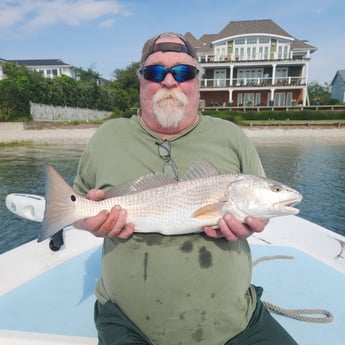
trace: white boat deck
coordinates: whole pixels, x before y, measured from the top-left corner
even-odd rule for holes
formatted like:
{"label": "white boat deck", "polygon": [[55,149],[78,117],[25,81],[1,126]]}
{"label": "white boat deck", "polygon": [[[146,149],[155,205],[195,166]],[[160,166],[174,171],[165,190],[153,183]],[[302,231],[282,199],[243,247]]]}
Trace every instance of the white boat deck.
{"label": "white boat deck", "polygon": [[[0,293],[0,344],[22,345],[33,344],[69,344],[97,344],[96,333],[93,321],[94,288],[100,273],[101,247],[101,240],[95,238],[86,232],[73,230],[65,233],[65,247],[60,252],[50,252],[47,241],[41,243],[31,242],[0,256],[0,272],[1,276]],[[333,314],[334,320],[329,323],[309,323],[274,314],[277,319],[294,337],[300,345],[338,345],[344,341],[343,330],[345,323],[345,261],[341,244],[344,237],[296,217],[282,217],[271,222],[264,233],[255,235],[251,240],[251,244],[254,260],[265,256],[292,256],[292,259],[275,259],[261,262],[253,268],[253,283],[264,287],[263,300],[287,309],[325,309]]]}

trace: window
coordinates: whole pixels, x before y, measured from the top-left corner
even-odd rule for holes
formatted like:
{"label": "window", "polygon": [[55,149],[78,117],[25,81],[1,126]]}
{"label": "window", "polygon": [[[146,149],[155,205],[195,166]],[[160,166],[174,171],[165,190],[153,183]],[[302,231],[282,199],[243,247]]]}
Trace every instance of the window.
{"label": "window", "polygon": [[289,55],[290,48],[290,44],[288,41],[278,40],[277,50],[278,54],[278,59],[288,59]]}
{"label": "window", "polygon": [[236,60],[257,60],[268,59],[269,53],[269,47],[270,37],[254,37],[250,36],[245,38],[239,38],[234,40],[234,51]]}
{"label": "window", "polygon": [[276,71],[276,85],[280,86],[283,85],[287,85],[288,83],[288,69],[286,68],[277,68]]}
{"label": "window", "polygon": [[291,106],[292,104],[292,92],[287,92],[286,97],[286,104],[287,106]]}
{"label": "window", "polygon": [[255,94],[253,93],[245,93],[244,96],[244,105],[247,106],[254,106],[255,98]]}
{"label": "window", "polygon": [[261,106],[261,93],[256,93],[255,96],[255,105],[257,106]]}
{"label": "window", "polygon": [[263,75],[263,69],[261,68],[258,68],[254,69],[239,69],[238,72],[237,77],[238,75],[238,84],[251,84],[255,85],[258,84],[260,79],[262,79]]}
{"label": "window", "polygon": [[257,60],[256,47],[253,47],[251,53],[251,59],[253,60]]}
{"label": "window", "polygon": [[257,42],[257,37],[251,37],[247,38],[247,44],[256,44]]}
{"label": "window", "polygon": [[285,98],[286,94],[285,93],[281,93],[277,92],[278,93],[275,93],[274,101],[274,105],[277,106],[285,106]]}
{"label": "window", "polygon": [[238,38],[240,39],[235,39],[235,45],[244,45],[245,43],[245,38]]}
{"label": "window", "polygon": [[226,85],[226,70],[224,69],[214,70],[214,86],[219,87],[225,87]]}
{"label": "window", "polygon": [[247,93],[241,94],[243,93],[238,93],[237,96],[237,105],[240,106],[260,106],[261,104],[261,94],[259,93]]}
{"label": "window", "polygon": [[237,97],[237,106],[242,106],[243,104],[243,94],[241,93],[239,93]]}
{"label": "window", "polygon": [[259,37],[259,44],[269,44],[269,37]]}
{"label": "window", "polygon": [[223,60],[225,58],[226,54],[226,46],[217,46],[215,49],[215,53],[217,61],[218,60]]}

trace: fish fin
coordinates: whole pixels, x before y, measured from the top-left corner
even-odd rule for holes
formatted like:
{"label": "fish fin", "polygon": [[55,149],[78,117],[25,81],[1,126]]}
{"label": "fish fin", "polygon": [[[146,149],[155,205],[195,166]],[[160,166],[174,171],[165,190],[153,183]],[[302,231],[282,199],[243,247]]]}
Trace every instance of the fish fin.
{"label": "fish fin", "polygon": [[201,218],[199,219],[205,218],[219,216],[219,218],[222,214],[222,209],[224,205],[224,202],[218,202],[216,203],[207,205],[196,210],[192,215],[193,218]]}
{"label": "fish fin", "polygon": [[202,160],[195,162],[189,169],[183,177],[182,181],[194,180],[192,179],[200,178],[217,175],[220,174],[219,170],[210,162],[206,160]]}
{"label": "fish fin", "polygon": [[157,172],[157,173],[146,175],[112,188],[105,193],[105,198],[109,198],[138,193],[147,190],[164,186],[174,183],[177,183],[176,179],[165,174],[161,172]]}
{"label": "fish fin", "polygon": [[46,192],[45,199],[46,199],[44,215],[38,240],[40,242],[52,236],[63,228],[71,224],[78,219],[75,210],[75,202],[78,197],[74,190],[69,186],[53,167],[47,164],[45,165],[46,177]]}
{"label": "fish fin", "polygon": [[[140,177],[139,178],[111,188],[105,193],[105,198],[109,198],[132,194],[133,194],[147,190],[164,186],[175,183],[177,183],[176,179],[172,177],[161,172],[157,172],[152,174],[151,174]],[[182,179],[182,181],[186,181],[204,177],[211,176],[219,174],[219,171],[215,168],[213,164],[206,160],[201,160],[192,165]]]}

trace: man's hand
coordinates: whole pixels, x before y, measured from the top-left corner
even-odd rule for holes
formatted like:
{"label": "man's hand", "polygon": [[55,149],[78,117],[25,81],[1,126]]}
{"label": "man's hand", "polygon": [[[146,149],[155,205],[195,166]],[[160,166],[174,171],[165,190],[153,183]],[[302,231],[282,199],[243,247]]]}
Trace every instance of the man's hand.
{"label": "man's hand", "polygon": [[222,218],[218,222],[218,228],[216,229],[209,227],[204,228],[205,233],[210,237],[214,238],[218,238],[225,237],[229,241],[234,241],[248,238],[251,235],[256,232],[262,232],[266,226],[269,221],[268,219],[263,220],[253,217],[249,216],[245,219],[245,223],[242,223],[239,221],[232,215],[228,213]]}
{"label": "man's hand", "polygon": [[[79,220],[73,223],[73,226],[79,229],[83,229],[88,231],[97,237],[112,238],[116,238],[127,239],[133,234],[134,230],[134,224],[130,223],[126,224],[127,216],[127,212],[124,208],[123,210],[119,205],[115,205],[110,211],[104,210],[99,213],[95,216]],[[103,190],[96,189],[92,189],[87,193],[86,198],[91,200],[98,201],[104,199],[105,193]]]}

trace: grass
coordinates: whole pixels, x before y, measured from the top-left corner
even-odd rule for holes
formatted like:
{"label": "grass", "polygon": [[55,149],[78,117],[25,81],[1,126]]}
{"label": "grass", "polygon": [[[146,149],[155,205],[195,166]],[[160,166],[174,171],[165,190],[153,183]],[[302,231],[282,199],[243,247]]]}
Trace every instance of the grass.
{"label": "grass", "polygon": [[280,120],[242,120],[241,125],[248,126],[303,126],[333,126],[338,127],[345,126],[345,120],[341,119],[337,120],[333,119],[335,120],[284,120],[286,121]]}
{"label": "grass", "polygon": [[16,141],[4,142],[0,142],[0,147],[10,147],[21,146],[32,145],[33,143],[33,141],[31,140],[24,140],[20,141],[14,140]]}

